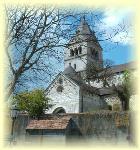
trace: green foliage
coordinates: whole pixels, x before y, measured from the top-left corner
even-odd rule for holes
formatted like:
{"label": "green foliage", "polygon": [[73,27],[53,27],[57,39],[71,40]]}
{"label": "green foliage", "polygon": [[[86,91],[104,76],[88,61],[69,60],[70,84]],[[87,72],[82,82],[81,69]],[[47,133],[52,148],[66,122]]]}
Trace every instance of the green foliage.
{"label": "green foliage", "polygon": [[20,110],[27,111],[29,114],[29,116],[34,117],[35,117],[39,118],[44,112],[44,110],[48,108],[48,104],[49,98],[47,98],[46,99],[45,94],[43,90],[33,90],[35,91],[27,92],[23,92],[19,94],[18,93],[15,97],[15,100],[17,103]]}
{"label": "green foliage", "polygon": [[134,81],[134,78],[131,72],[126,70],[123,74],[123,79],[122,84],[117,91],[118,93],[118,95],[121,101],[125,103],[124,107],[123,105],[123,110],[129,110],[129,101],[131,96],[134,92],[135,90],[133,85]]}
{"label": "green foliage", "polygon": [[134,94],[134,88],[133,84],[134,82],[134,78],[131,72],[129,71],[125,71],[124,74],[123,78],[124,78],[122,86],[124,90],[125,96],[130,99],[130,97],[132,94],[133,92]]}

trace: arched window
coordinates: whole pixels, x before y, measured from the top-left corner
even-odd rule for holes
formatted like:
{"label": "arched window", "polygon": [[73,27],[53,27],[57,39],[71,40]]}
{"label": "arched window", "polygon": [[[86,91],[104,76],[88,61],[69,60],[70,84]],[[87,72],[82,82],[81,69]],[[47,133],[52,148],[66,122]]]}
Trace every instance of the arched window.
{"label": "arched window", "polygon": [[98,60],[98,52],[96,50],[95,55],[95,59]]}
{"label": "arched window", "polygon": [[76,69],[76,64],[74,64],[74,69]]}
{"label": "arched window", "polygon": [[70,56],[74,56],[74,52],[71,48],[70,52]]}
{"label": "arched window", "polygon": [[53,112],[53,114],[57,114],[66,113],[65,109],[63,107],[60,107],[56,108]]}
{"label": "arched window", "polygon": [[79,49],[75,48],[75,55],[78,55],[78,50]]}
{"label": "arched window", "polygon": [[61,78],[59,78],[58,82],[60,83],[58,84],[63,84],[63,79]]}
{"label": "arched window", "polygon": [[95,55],[95,49],[91,48],[90,47],[90,51],[93,58]]}
{"label": "arched window", "polygon": [[90,48],[91,54],[91,55],[95,60],[99,60],[99,56],[98,51],[97,52],[94,48]]}
{"label": "arched window", "polygon": [[79,54],[82,54],[82,47],[81,46],[77,49],[79,50]]}

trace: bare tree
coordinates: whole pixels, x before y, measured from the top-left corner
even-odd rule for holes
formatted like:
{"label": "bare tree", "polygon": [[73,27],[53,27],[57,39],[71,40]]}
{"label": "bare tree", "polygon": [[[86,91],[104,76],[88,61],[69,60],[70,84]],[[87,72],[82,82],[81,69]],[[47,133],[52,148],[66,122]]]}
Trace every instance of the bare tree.
{"label": "bare tree", "polygon": [[113,74],[111,67],[112,67],[113,63],[113,61],[106,59],[108,60],[104,60],[103,62],[103,66],[100,66],[100,65],[93,63],[95,62],[87,64],[86,69],[86,79],[90,85],[90,81],[94,81],[93,82],[95,81],[99,83],[100,82],[104,83],[103,84],[103,87],[110,87],[109,83],[108,82],[112,76]]}
{"label": "bare tree", "polygon": [[[9,77],[7,89],[7,96],[9,97],[15,90],[16,86],[20,85],[24,85],[24,81],[34,80],[36,76],[39,79],[44,80],[44,73],[51,74],[49,67],[49,60],[47,63],[47,58],[56,59],[60,61],[63,52],[58,49],[55,49],[65,45],[64,44],[62,37],[69,29],[63,29],[66,19],[66,15],[59,11],[59,9],[53,7],[47,8],[28,8],[26,7],[22,8],[8,7],[7,9],[6,7],[7,21],[6,44],[6,48],[5,48],[8,59],[9,69],[10,72],[8,73]],[[31,78],[28,77],[32,74]]]}
{"label": "bare tree", "polygon": [[[80,16],[86,13],[77,12],[73,12],[72,10],[62,10],[57,8],[51,7],[38,8],[16,7],[6,7],[7,21],[7,28],[6,35],[5,50],[7,55],[9,68],[8,79],[8,84],[6,88],[7,90],[7,98],[20,86],[26,86],[25,83],[29,81],[38,82],[38,80],[42,80],[44,83],[46,78],[45,74],[52,76],[52,72],[53,67],[51,67],[50,63],[57,59],[60,62],[63,58],[63,48],[70,45],[65,43],[67,43],[69,39],[75,35],[75,31],[80,20]],[[111,40],[113,36],[115,36],[118,32],[118,30],[114,30],[116,31],[111,35],[106,38],[102,38],[104,36],[100,36],[101,38],[98,38],[98,41]],[[92,13],[94,14],[90,14],[93,18],[97,18],[97,14]],[[74,43],[75,44],[84,41],[79,40]],[[96,39],[89,38],[86,40],[94,40]],[[97,33],[100,35],[104,35],[104,33]],[[122,26],[119,30],[124,29]],[[96,25],[94,24],[91,26],[93,27]],[[52,59],[49,62],[48,59]]]}

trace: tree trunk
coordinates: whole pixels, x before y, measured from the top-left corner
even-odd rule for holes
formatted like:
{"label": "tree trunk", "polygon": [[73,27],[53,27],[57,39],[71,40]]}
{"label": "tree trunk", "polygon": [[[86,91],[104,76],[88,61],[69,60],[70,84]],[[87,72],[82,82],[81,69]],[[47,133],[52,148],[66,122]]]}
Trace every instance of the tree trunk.
{"label": "tree trunk", "polygon": [[15,74],[13,81],[12,80],[7,90],[5,98],[8,99],[9,99],[9,98],[12,94],[14,91],[17,81],[18,81],[19,75],[18,76],[16,75]]}
{"label": "tree trunk", "polygon": [[15,88],[16,83],[15,79],[11,84],[7,90],[5,98],[8,99],[9,99],[9,98],[12,94]]}

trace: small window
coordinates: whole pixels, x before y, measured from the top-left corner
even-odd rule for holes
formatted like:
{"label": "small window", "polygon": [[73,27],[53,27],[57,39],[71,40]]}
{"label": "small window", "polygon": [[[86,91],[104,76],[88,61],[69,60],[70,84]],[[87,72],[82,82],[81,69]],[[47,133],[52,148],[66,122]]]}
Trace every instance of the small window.
{"label": "small window", "polygon": [[82,47],[81,46],[77,49],[79,49],[79,54],[82,54]]}
{"label": "small window", "polygon": [[95,49],[90,48],[91,54],[94,58],[95,55]]}
{"label": "small window", "polygon": [[79,49],[75,48],[75,54],[78,55],[78,50]]}
{"label": "small window", "polygon": [[76,69],[76,64],[74,64],[74,69]]}
{"label": "small window", "polygon": [[91,54],[91,55],[95,60],[99,60],[99,56],[98,51],[97,51],[93,48],[94,49],[90,48]]}
{"label": "small window", "polygon": [[74,52],[71,48],[70,52],[70,56],[74,56]]}
{"label": "small window", "polygon": [[95,52],[95,59],[98,60],[98,52]]}
{"label": "small window", "polygon": [[63,87],[62,86],[58,86],[57,88],[57,92],[62,92],[63,91]]}
{"label": "small window", "polygon": [[61,78],[59,78],[59,84],[62,84],[63,83],[63,79]]}

